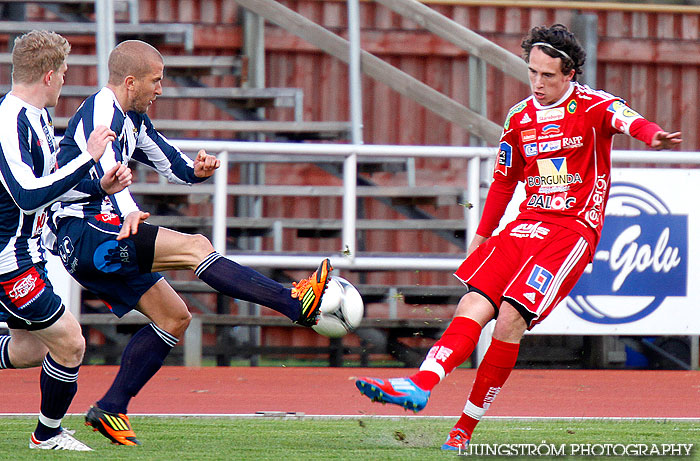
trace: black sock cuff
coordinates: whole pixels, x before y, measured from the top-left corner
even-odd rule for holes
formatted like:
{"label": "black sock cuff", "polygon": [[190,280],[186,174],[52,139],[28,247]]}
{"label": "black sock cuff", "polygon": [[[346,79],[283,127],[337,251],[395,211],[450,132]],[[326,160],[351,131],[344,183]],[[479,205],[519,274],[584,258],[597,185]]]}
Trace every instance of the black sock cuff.
{"label": "black sock cuff", "polygon": [[9,357],[9,344],[11,339],[11,335],[4,335],[0,337],[0,369],[12,369],[16,368],[11,364]]}
{"label": "black sock cuff", "polygon": [[197,267],[194,272],[197,277],[200,277],[202,273],[207,269],[220,258],[223,256],[215,251],[207,256]]}

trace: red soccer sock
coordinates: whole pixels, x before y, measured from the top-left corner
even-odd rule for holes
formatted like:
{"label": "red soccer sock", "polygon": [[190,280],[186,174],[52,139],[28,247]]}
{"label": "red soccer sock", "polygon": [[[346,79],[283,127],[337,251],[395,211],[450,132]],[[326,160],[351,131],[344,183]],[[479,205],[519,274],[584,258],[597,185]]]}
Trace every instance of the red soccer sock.
{"label": "red soccer sock", "polygon": [[456,367],[463,363],[472,353],[480,335],[482,327],[474,320],[464,317],[455,317],[436,344],[431,348],[418,373],[409,377],[419,388],[430,391],[448,374]]}
{"label": "red soccer sock", "polygon": [[465,430],[470,436],[481,418],[502,388],[516,363],[519,349],[519,343],[507,343],[494,338],[480,365],[469,397],[462,414],[455,427]]}

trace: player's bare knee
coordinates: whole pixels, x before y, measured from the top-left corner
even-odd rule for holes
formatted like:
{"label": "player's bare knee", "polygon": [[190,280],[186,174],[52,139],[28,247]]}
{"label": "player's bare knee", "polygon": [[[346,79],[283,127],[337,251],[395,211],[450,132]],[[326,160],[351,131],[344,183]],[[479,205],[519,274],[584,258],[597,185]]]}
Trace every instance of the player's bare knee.
{"label": "player's bare knee", "polygon": [[208,238],[201,234],[193,234],[190,238],[190,250],[195,257],[199,262],[203,259],[208,255],[214,251],[214,249],[211,243]]}
{"label": "player's bare knee", "polygon": [[183,336],[191,321],[192,316],[186,308],[174,310],[168,318],[161,322],[157,323],[158,326],[174,336],[180,338]]}
{"label": "player's bare knee", "polygon": [[85,338],[81,335],[74,335],[64,339],[58,344],[53,345],[49,347],[49,351],[54,359],[59,363],[67,367],[75,367],[81,365],[85,351]]}

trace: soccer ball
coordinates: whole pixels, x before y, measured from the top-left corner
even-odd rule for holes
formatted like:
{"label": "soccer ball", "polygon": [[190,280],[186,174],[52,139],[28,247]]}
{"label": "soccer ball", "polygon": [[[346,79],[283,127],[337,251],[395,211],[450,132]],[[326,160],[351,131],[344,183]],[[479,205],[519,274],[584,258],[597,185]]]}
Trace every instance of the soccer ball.
{"label": "soccer ball", "polygon": [[332,277],[329,281],[325,291],[321,300],[319,322],[312,327],[316,332],[324,336],[335,338],[341,337],[352,331],[359,326],[364,314],[364,306],[362,298],[357,289],[349,282],[343,278],[339,277]]}

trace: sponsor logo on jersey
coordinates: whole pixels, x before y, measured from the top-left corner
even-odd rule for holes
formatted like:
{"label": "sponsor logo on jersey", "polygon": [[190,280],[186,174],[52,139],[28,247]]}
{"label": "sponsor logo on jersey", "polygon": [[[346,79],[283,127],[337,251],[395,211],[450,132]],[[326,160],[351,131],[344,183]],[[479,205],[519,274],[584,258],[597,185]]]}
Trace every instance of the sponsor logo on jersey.
{"label": "sponsor logo on jersey", "polygon": [[545,193],[564,192],[569,190],[569,185],[583,182],[579,173],[568,173],[567,162],[565,157],[557,157],[546,159],[538,159],[537,163],[539,175],[535,176],[527,176],[527,187],[539,187],[538,193]]}
{"label": "sponsor logo on jersey", "polygon": [[613,126],[619,131],[628,134],[630,125],[636,120],[642,118],[642,116],[630,108],[621,101],[615,100],[608,106],[607,110],[613,113],[612,122]]}
{"label": "sponsor logo on jersey", "polygon": [[[688,297],[688,278],[689,236],[688,215],[674,214],[655,192],[635,183],[613,183],[610,189],[608,212],[598,245],[590,269],[585,271],[565,302],[568,308],[578,317],[595,324],[622,324],[631,323],[648,316],[658,308],[668,296]],[[622,310],[618,297],[624,297],[628,301]]]}
{"label": "sponsor logo on jersey", "polygon": [[575,136],[573,137],[563,138],[562,141],[562,149],[566,149],[582,147],[583,145],[583,137],[581,136]]}
{"label": "sponsor logo on jersey", "polygon": [[107,273],[115,272],[130,263],[130,258],[129,249],[127,245],[115,240],[109,240],[104,242],[97,247],[93,256],[93,263],[96,268],[102,272]]}
{"label": "sponsor logo on jersey", "polygon": [[29,305],[43,293],[46,286],[45,282],[41,278],[35,267],[32,267],[23,273],[9,280],[1,282],[2,287],[5,293],[16,308],[21,310]]}
{"label": "sponsor logo on jersey", "polygon": [[577,103],[575,100],[571,100],[567,105],[567,112],[570,114],[574,114],[576,111],[577,107]]}
{"label": "sponsor logo on jersey", "polygon": [[517,238],[524,238],[543,239],[551,230],[543,226],[541,222],[535,223],[524,223],[517,226],[511,231],[510,236]]}
{"label": "sponsor logo on jersey", "polygon": [[539,152],[542,153],[554,152],[561,149],[561,140],[549,140],[551,141],[539,142]]}
{"label": "sponsor logo on jersey", "polygon": [[538,153],[537,147],[537,143],[531,143],[523,146],[524,148],[525,155],[528,157],[536,156]]}
{"label": "sponsor logo on jersey", "polygon": [[563,107],[559,107],[550,109],[540,110],[536,111],[537,123],[547,123],[552,122],[563,119],[565,115],[565,111]]}
{"label": "sponsor logo on jersey", "polygon": [[545,209],[546,210],[565,210],[573,207],[576,201],[576,197],[568,197],[566,192],[558,192],[560,193],[548,194],[532,194],[528,200],[527,205],[528,207]]}
{"label": "sponsor logo on jersey", "polygon": [[605,203],[605,198],[608,188],[608,178],[606,174],[604,174],[597,177],[596,180],[593,194],[591,199],[592,201],[592,205],[589,210],[585,213],[585,219],[591,227],[595,229],[601,224],[603,216]]}
{"label": "sponsor logo on jersey", "polygon": [[521,133],[521,140],[526,143],[528,142],[535,141],[537,138],[537,134],[536,129],[532,128],[534,129],[523,130]]}
{"label": "sponsor logo on jersey", "polygon": [[529,115],[529,114],[526,113],[521,119],[520,122],[521,125],[524,125],[531,122],[532,120]]}
{"label": "sponsor logo on jersey", "polygon": [[504,130],[508,130],[509,128],[511,118],[516,114],[523,111],[526,108],[527,104],[524,100],[518,104],[517,105],[512,107],[506,117],[506,120],[504,124]]}
{"label": "sponsor logo on jersey", "polygon": [[50,152],[54,152],[56,148],[55,139],[53,135],[53,132],[49,125],[43,125],[42,128],[48,142],[48,145]]}
{"label": "sponsor logo on jersey", "polygon": [[501,142],[498,155],[496,161],[495,167],[495,171],[507,176],[508,170],[512,165],[512,148],[509,144],[505,142]]}
{"label": "sponsor logo on jersey", "polygon": [[547,124],[542,128],[541,133],[544,135],[549,135],[546,137],[553,137],[561,134],[560,127],[559,125],[555,124]]}
{"label": "sponsor logo on jersey", "polygon": [[544,294],[547,289],[550,285],[553,278],[553,274],[544,268],[536,264],[528,278],[527,285],[533,288],[539,292],[539,293]]}

